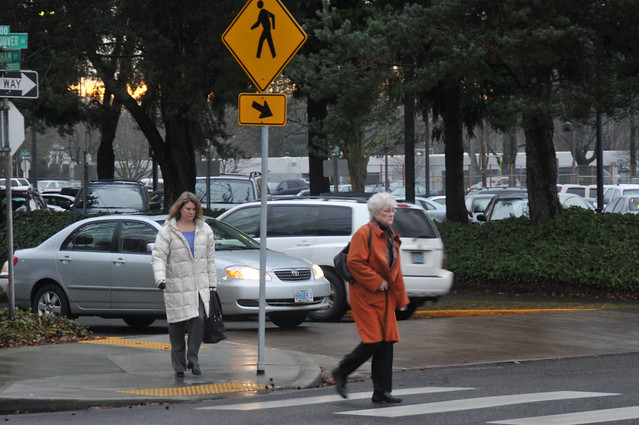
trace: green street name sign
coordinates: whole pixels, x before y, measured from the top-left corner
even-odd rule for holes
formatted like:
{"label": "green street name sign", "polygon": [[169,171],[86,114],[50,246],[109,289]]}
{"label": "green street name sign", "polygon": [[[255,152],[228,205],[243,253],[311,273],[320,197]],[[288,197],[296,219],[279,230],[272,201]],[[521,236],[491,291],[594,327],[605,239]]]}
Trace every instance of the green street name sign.
{"label": "green street name sign", "polygon": [[28,34],[24,33],[13,33],[6,35],[0,35],[0,46],[5,48],[22,49],[27,49],[27,39]]}
{"label": "green street name sign", "polygon": [[15,50],[10,50],[0,51],[0,65],[5,63],[5,71],[20,71],[20,50]]}

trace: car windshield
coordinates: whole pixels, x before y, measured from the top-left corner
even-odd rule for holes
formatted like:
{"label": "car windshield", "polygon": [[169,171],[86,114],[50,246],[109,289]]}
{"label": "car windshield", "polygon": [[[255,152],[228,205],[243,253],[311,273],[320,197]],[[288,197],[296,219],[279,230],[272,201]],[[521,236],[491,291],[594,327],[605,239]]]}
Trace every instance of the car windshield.
{"label": "car windshield", "polygon": [[437,232],[432,223],[428,218],[424,210],[420,209],[400,207],[398,205],[392,227],[399,233],[401,237],[412,238],[437,238],[438,236]]}
{"label": "car windshield", "polygon": [[251,249],[259,249],[259,243],[250,237],[231,226],[218,220],[212,219],[207,219],[206,221],[213,230],[215,237],[215,250],[228,250]]}
{"label": "car windshield", "polygon": [[[143,209],[142,199],[139,191],[136,186],[107,186],[103,187],[93,187],[87,189],[87,208],[127,208],[139,210]],[[78,207],[82,207],[82,197],[78,203]]]}
{"label": "car windshield", "polygon": [[493,207],[492,214],[490,218],[492,220],[498,220],[511,217],[529,216],[528,199],[507,199],[497,199]]}
{"label": "car windshield", "polygon": [[[250,180],[230,179],[210,179],[210,191],[211,197],[210,202],[215,203],[223,203],[238,204],[256,200],[253,189],[253,184]],[[208,201],[206,186],[206,179],[198,179],[196,182],[195,190],[204,207]]]}

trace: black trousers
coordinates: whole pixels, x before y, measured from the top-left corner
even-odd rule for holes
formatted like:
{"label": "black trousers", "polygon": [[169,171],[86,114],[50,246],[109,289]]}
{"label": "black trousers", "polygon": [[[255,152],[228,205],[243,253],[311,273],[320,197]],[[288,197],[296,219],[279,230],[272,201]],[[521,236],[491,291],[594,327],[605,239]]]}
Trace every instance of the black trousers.
{"label": "black trousers", "polygon": [[391,392],[392,388],[393,342],[382,341],[374,343],[361,343],[350,353],[345,356],[340,362],[335,373],[345,378],[353,372],[365,362],[372,357],[372,375],[374,394],[381,394]]}

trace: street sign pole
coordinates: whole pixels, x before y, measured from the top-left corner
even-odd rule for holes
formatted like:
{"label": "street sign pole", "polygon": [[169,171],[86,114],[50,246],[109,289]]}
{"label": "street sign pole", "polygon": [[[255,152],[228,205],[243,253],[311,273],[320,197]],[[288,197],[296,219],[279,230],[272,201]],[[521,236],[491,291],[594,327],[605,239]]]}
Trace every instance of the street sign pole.
{"label": "street sign pole", "polygon": [[[4,98],[0,100],[1,123],[0,136],[2,139],[2,150],[5,157],[5,171],[6,211],[7,233],[7,251],[8,273],[9,318],[13,321],[15,313],[14,275],[13,270],[13,231],[12,208],[11,175],[11,149],[9,145],[9,133],[8,128],[9,116],[9,104],[8,99]],[[0,75],[4,74],[4,71],[0,71]]]}
{"label": "street sign pole", "polygon": [[265,371],[264,353],[265,349],[265,305],[266,307],[265,294],[266,260],[267,238],[267,194],[266,185],[268,174],[268,149],[269,137],[268,126],[261,126],[261,154],[262,158],[261,171],[262,175],[261,196],[260,225],[260,275],[259,298],[258,327],[258,352],[257,375],[264,375]]}

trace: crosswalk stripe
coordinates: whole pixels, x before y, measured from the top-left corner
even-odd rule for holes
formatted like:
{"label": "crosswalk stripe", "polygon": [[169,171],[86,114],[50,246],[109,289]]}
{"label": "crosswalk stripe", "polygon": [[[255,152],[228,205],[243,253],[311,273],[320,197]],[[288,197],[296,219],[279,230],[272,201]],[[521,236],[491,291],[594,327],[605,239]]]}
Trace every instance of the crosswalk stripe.
{"label": "crosswalk stripe", "polygon": [[[335,394],[333,395],[321,396],[298,398],[261,402],[235,404],[227,405],[203,407],[197,409],[206,410],[240,410],[244,411],[262,409],[287,407],[296,406],[305,406],[315,404],[343,401],[344,399]],[[401,389],[393,391],[393,395],[409,395],[435,393],[471,390],[474,388],[460,387],[422,387],[418,388]],[[349,394],[349,399],[354,400],[370,398],[372,392],[361,392]]]}
{"label": "crosswalk stripe", "polygon": [[606,409],[544,416],[516,419],[488,422],[491,424],[514,425],[537,425],[542,423],[545,425],[581,425],[633,419],[639,419],[639,406],[634,406],[630,407]]}
{"label": "crosswalk stripe", "polygon": [[485,397],[455,400],[412,405],[407,405],[370,409],[336,412],[337,414],[382,417],[397,417],[438,413],[493,407],[535,402],[608,396],[619,395],[611,393],[585,392],[564,391],[557,391],[553,392],[546,392],[500,396]]}

